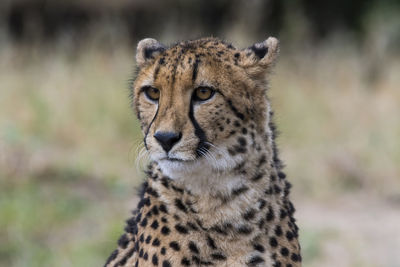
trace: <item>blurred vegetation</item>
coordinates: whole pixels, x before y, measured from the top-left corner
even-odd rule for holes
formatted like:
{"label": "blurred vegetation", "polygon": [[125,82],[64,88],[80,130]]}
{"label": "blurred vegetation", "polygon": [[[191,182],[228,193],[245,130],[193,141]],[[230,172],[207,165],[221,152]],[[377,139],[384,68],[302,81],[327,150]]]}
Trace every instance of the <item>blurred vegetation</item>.
{"label": "blurred vegetation", "polygon": [[0,2],[0,266],[101,266],[115,246],[129,212],[136,205],[135,188],[142,180],[141,163],[135,164],[137,150],[142,138],[128,99],[128,81],[133,75],[135,41],[145,37],[154,37],[165,43],[202,36],[212,35],[225,38],[242,48],[273,34],[281,39],[281,57],[271,81],[270,93],[281,133],[278,141],[289,178],[294,185],[293,196],[298,212],[305,266],[399,266],[400,235],[394,235],[400,223],[400,124],[398,118],[400,114],[400,54],[400,1],[383,0],[319,2],[308,0],[286,1],[157,1],[153,0],[83,1],[37,1],[17,0]]}
{"label": "blurred vegetation", "polygon": [[74,47],[91,40],[93,32],[101,33],[99,46],[110,46],[121,34],[133,45],[139,40],[150,35],[169,42],[184,39],[196,38],[202,36],[214,35],[222,38],[243,40],[243,46],[248,44],[244,41],[257,39],[267,34],[304,42],[321,42],[336,32],[343,34],[357,44],[362,44],[371,38],[371,32],[379,31],[393,49],[398,51],[400,36],[400,28],[398,15],[400,8],[400,0],[356,0],[350,1],[342,0],[330,1],[300,0],[222,0],[206,1],[194,0],[190,1],[176,0],[159,1],[155,0],[74,0],[70,1],[50,0],[5,0],[0,3],[0,30],[15,41],[29,43],[39,43],[43,45],[70,45]]}

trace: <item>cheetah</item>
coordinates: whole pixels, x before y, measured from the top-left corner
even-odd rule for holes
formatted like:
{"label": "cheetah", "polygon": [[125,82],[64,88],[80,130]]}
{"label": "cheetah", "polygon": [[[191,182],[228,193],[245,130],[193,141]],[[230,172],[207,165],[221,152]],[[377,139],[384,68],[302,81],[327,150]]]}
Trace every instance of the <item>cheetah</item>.
{"label": "cheetah", "polygon": [[268,83],[267,79],[276,60],[279,50],[278,40],[270,37],[245,49],[237,49],[230,44],[215,38],[205,38],[177,43],[168,47],[153,39],[148,38],[138,42],[136,58],[138,73],[132,85],[132,102],[144,136],[144,144],[151,160],[146,172],[147,176],[140,193],[140,199],[132,218],[127,221],[125,232],[118,241],[118,248],[110,255],[105,266],[224,266],[228,267],[243,266],[273,266],[287,267],[301,266],[300,246],[298,240],[298,229],[293,216],[295,210],[289,198],[290,184],[287,180],[274,140],[276,136],[273,115],[267,95]]}

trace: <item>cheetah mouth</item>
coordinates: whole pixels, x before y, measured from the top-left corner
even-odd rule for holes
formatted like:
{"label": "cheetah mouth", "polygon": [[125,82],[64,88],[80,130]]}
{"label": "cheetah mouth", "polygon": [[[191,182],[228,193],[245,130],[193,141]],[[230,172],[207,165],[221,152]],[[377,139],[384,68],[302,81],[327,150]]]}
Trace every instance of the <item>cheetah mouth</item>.
{"label": "cheetah mouth", "polygon": [[188,160],[177,158],[167,156],[162,158],[159,160],[164,161],[174,162],[187,163],[195,161],[193,160]]}

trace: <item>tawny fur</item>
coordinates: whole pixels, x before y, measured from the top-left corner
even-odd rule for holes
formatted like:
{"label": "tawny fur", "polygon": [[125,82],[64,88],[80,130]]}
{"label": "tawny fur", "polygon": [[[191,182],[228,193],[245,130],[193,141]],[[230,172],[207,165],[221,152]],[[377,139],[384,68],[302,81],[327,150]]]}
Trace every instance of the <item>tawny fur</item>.
{"label": "tawny fur", "polygon": [[[274,141],[275,128],[272,122],[272,113],[267,96],[267,78],[279,51],[278,42],[274,37],[240,51],[231,45],[214,38],[208,38],[179,43],[168,48],[153,39],[142,40],[138,45],[137,58],[139,73],[133,85],[134,108],[141,123],[146,148],[151,160],[140,201],[134,215],[127,223],[126,232],[120,239],[118,249],[114,251],[107,262],[106,266],[272,266],[301,266],[300,246],[298,240],[298,229],[293,218],[294,208],[288,197],[290,185],[283,172]],[[153,136],[158,131],[180,132],[183,137],[167,153]],[[202,102],[193,100],[193,91],[199,87],[211,88],[216,91],[212,98]],[[158,102],[152,101],[145,96],[143,89],[149,87],[156,88],[161,92]]]}

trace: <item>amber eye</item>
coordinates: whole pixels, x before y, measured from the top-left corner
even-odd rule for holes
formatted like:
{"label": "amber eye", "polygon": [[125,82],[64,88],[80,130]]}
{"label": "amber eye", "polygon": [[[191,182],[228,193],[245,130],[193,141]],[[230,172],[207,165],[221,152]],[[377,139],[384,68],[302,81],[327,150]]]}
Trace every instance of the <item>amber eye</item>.
{"label": "amber eye", "polygon": [[154,101],[158,101],[158,100],[160,97],[160,91],[157,89],[153,87],[147,86],[149,87],[144,88],[144,92],[147,97],[151,100]]}
{"label": "amber eye", "polygon": [[195,88],[194,95],[195,100],[202,101],[208,100],[209,99],[214,95],[215,91],[213,89],[206,87],[200,87],[196,89]]}

